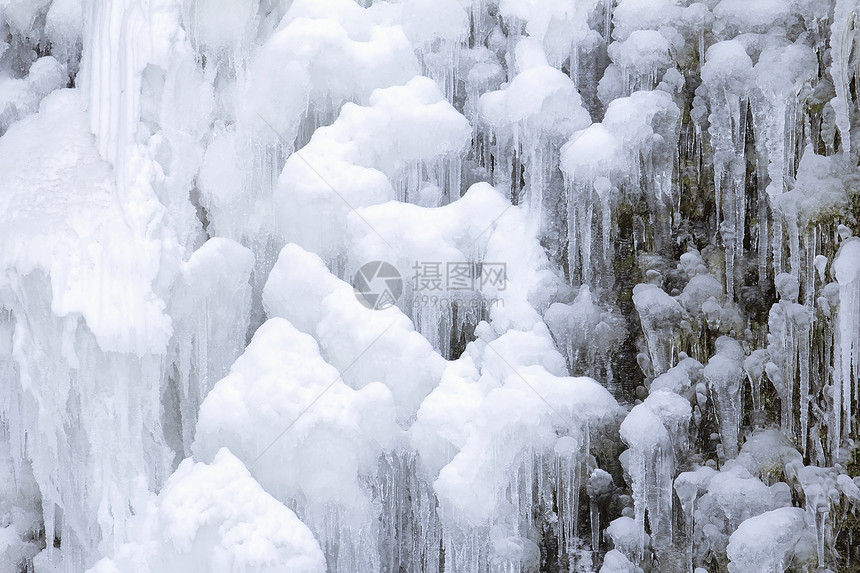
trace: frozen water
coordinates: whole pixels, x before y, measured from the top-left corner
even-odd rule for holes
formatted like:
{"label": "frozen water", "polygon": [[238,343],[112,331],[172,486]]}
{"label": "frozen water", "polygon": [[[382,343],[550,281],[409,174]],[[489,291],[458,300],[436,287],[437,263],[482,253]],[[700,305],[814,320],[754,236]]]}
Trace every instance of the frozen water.
{"label": "frozen water", "polygon": [[805,526],[803,512],[796,508],[781,508],[746,520],[731,536],[727,551],[730,561],[729,572],[753,571],[770,572],[784,571],[791,558],[794,546],[804,531]]}
{"label": "frozen water", "polygon": [[[267,571],[366,573],[841,571],[855,566],[860,356],[860,187],[856,0],[230,0],[0,0],[0,552],[0,572]],[[368,293],[367,269],[386,269],[387,292]]]}

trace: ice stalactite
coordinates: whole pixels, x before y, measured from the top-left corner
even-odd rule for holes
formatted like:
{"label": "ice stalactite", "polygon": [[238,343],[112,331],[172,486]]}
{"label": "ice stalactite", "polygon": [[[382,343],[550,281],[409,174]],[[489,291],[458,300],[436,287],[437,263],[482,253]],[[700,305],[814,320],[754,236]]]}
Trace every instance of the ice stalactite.
{"label": "ice stalactite", "polygon": [[797,459],[787,463],[785,469],[787,477],[802,497],[806,512],[807,527],[814,533],[818,564],[819,568],[825,569],[828,563],[827,544],[833,542],[833,528],[831,515],[835,504],[839,503],[841,496],[839,478],[845,475],[840,474],[832,468],[826,468],[803,465],[802,461]]}
{"label": "ice stalactite", "polygon": [[[421,165],[430,166],[454,157],[468,146],[472,130],[466,119],[447,103],[435,83],[427,77],[417,76],[403,85],[377,90],[370,97],[368,107],[345,103],[337,120],[330,126],[317,130],[308,145],[288,158],[273,197],[275,227],[284,242],[295,242],[333,262],[345,249],[346,216],[355,209],[396,199],[396,188],[403,189],[403,197],[418,197],[421,182],[419,174],[408,176]],[[438,187],[448,187],[447,181],[430,181]],[[389,244],[397,239],[383,237]],[[451,189],[443,189],[449,197]]]}
{"label": "ice stalactite", "polygon": [[743,366],[750,384],[752,408],[754,412],[761,412],[763,406],[762,402],[761,385],[767,363],[770,359],[766,349],[757,349],[750,354],[744,361]]}
{"label": "ice stalactite", "polygon": [[670,43],[660,32],[653,30],[635,30],[625,40],[613,42],[608,48],[608,53],[614,64],[620,68],[622,81],[621,92],[625,97],[638,90],[649,91],[654,89],[665,72],[671,66]]}
{"label": "ice stalactite", "polygon": [[724,456],[728,459],[736,458],[739,448],[740,430],[743,413],[742,404],[744,372],[742,366],[745,355],[740,345],[735,340],[728,337],[720,337],[716,342],[717,353],[708,362],[703,372],[709,386],[712,398],[715,404]]}
{"label": "ice stalactite", "polygon": [[706,493],[709,481],[717,472],[709,467],[701,467],[694,471],[680,473],[673,482],[673,487],[681,505],[684,519],[684,525],[685,547],[686,551],[685,562],[687,573],[693,573],[695,560],[694,555],[694,519],[696,502],[699,497]]}
{"label": "ice stalactite", "polygon": [[[601,191],[599,205],[608,211],[600,216],[602,237],[611,237],[611,228],[604,228],[608,222],[611,226],[611,187],[606,189],[606,182],[610,182],[617,168],[619,145],[615,137],[601,125],[597,124],[577,134],[562,150],[562,168],[565,174],[565,183],[567,194],[567,214],[568,264],[571,280],[577,279],[584,284],[592,284],[591,231],[597,192],[592,183],[593,180]],[[579,277],[575,275],[579,268]]]}
{"label": "ice stalactite", "polygon": [[644,283],[634,286],[633,301],[639,316],[643,332],[648,345],[654,375],[658,376],[671,368],[674,364],[678,341],[676,326],[684,314],[684,309],[677,301],[656,285]]}
{"label": "ice stalactite", "polygon": [[603,26],[601,32],[603,38],[606,45],[610,44],[612,25],[612,14],[615,3],[615,0],[603,0]]}
{"label": "ice stalactite", "polygon": [[[451,472],[463,469],[456,457],[449,469],[445,467],[434,487],[441,493],[442,523],[448,536],[445,543],[445,567],[458,571],[478,572],[489,566],[494,570],[519,571],[537,567],[540,560],[539,537],[553,537],[557,545],[557,554],[551,557],[556,560],[568,560],[572,563],[579,561],[581,527],[579,518],[581,490],[585,487],[589,442],[589,436],[572,433],[558,438],[553,448],[536,450],[528,446],[522,449],[521,439],[515,447],[493,446],[490,451],[495,463],[510,468],[509,483],[496,483],[489,494],[493,499],[481,500],[480,505],[467,503],[462,494],[451,489],[464,487]],[[500,504],[486,522],[476,521],[477,515],[484,515],[483,503]],[[545,515],[535,532],[532,511],[538,509]],[[486,479],[485,469],[480,468],[477,476],[465,479]],[[474,455],[472,448],[462,450],[463,454]],[[531,440],[539,437],[530,433],[524,437]]]}
{"label": "ice stalactite", "polygon": [[[419,405],[439,380],[445,361],[413,327],[412,323],[395,306],[375,311],[362,305],[356,298],[353,287],[332,275],[319,257],[294,245],[287,245],[280,253],[263,293],[263,302],[268,316],[287,318],[297,329],[315,336],[327,362],[340,369],[346,382],[360,388],[372,379],[389,385],[395,397],[398,420],[404,424],[414,415]],[[305,300],[308,304],[294,305],[292,300]]]}
{"label": "ice stalactite", "polygon": [[[857,180],[846,154],[827,156],[817,155],[812,145],[807,145],[799,164],[795,182],[791,190],[771,198],[775,217],[788,232],[791,276],[778,275],[775,284],[782,297],[795,304],[780,302],[784,311],[773,316],[777,323],[772,331],[776,337],[787,327],[779,326],[787,320],[792,326],[787,332],[797,358],[783,363],[785,368],[797,364],[797,370],[785,370],[779,382],[784,378],[791,387],[798,377],[801,391],[801,441],[805,446],[807,437],[808,411],[806,397],[813,388],[813,341],[815,330],[815,305],[822,296],[827,297],[827,285],[819,289],[818,284],[824,281],[820,268],[825,261],[817,253],[835,251],[834,238],[840,231],[833,228],[839,220],[833,220],[834,209],[850,208]],[[775,362],[786,360],[781,353],[777,353]],[[845,408],[841,393],[835,399]],[[834,422],[840,426],[842,416],[837,416]],[[786,431],[792,430],[793,426],[787,426]]]}
{"label": "ice stalactite", "polygon": [[550,284],[562,288],[563,279],[551,268],[546,255],[535,237],[536,229],[524,208],[513,208],[505,196],[485,182],[471,186],[458,201],[436,208],[394,202],[366,207],[348,217],[345,242],[350,245],[346,254],[349,264],[356,269],[362,261],[387,260],[397,267],[404,280],[404,292],[398,303],[406,314],[415,320],[417,328],[444,357],[451,357],[452,349],[445,341],[464,344],[466,333],[484,319],[498,330],[545,328],[530,298],[536,290]]}
{"label": "ice stalactite", "polygon": [[[448,367],[439,386],[423,403],[411,435],[425,472],[438,476],[434,482],[444,532],[446,570],[477,572],[491,565],[493,569],[518,571],[537,566],[538,552],[536,535],[555,539],[559,558],[578,560],[579,502],[595,452],[602,451],[598,441],[599,431],[617,424],[618,406],[607,390],[588,378],[566,378],[564,359],[556,353],[546,354],[539,364],[533,361],[539,349],[553,347],[548,332],[536,329],[532,332],[510,331],[493,339],[487,323],[478,327],[481,338],[469,344],[463,356]],[[541,507],[542,521],[534,525],[532,511]]]}
{"label": "ice stalactite", "polygon": [[295,513],[263,489],[240,460],[226,448],[221,448],[209,463],[197,462],[190,458],[184,460],[165,484],[158,496],[153,495],[145,509],[136,516],[134,540],[119,547],[112,558],[101,559],[86,573],[111,573],[119,571],[181,571],[197,573],[216,570],[255,571],[285,570],[296,573],[322,573],[327,571],[325,557],[318,541],[312,532]]}
{"label": "ice stalactite", "polygon": [[837,95],[830,102],[836,115],[836,124],[841,140],[841,150],[847,155],[852,151],[851,132],[852,123],[851,112],[853,105],[851,101],[850,86],[853,77],[850,61],[851,55],[855,42],[855,23],[858,4],[856,0],[837,0],[834,7],[833,18],[830,30],[831,64],[829,71]]}
{"label": "ice stalactite", "polygon": [[[228,239],[216,238],[209,240],[182,265],[182,280],[171,303],[175,324],[170,358],[176,368],[177,386],[169,391],[179,391],[179,403],[176,420],[180,428],[181,446],[172,444],[180,452],[190,455],[198,411],[202,402],[215,383],[226,375],[233,363],[243,350],[250,316],[251,286],[249,281],[254,262],[251,251]],[[172,373],[167,372],[168,378],[173,378]]]}
{"label": "ice stalactite", "polygon": [[841,404],[842,418],[846,427],[844,431],[835,434],[837,443],[841,443],[843,434],[849,432],[854,413],[853,404],[857,397],[857,386],[860,381],[860,238],[850,237],[844,240],[831,268],[831,273],[839,284],[839,307],[837,318],[839,364],[838,381],[833,391],[840,397],[837,402]]}
{"label": "ice stalactite", "polygon": [[[20,400],[2,405],[14,450],[31,460],[41,495],[50,556],[60,570],[76,572],[127,539],[127,521],[140,504],[143,492],[159,486],[168,474],[172,457],[162,438],[160,395],[164,355],[172,330],[162,297],[173,276],[159,266],[177,264],[170,234],[155,221],[146,230],[135,216],[162,214],[145,193],[116,201],[118,191],[112,169],[99,157],[77,92],[63,89],[46,98],[39,112],[0,139],[1,170],[19,174],[0,183],[0,268],[4,268],[0,304],[16,316],[12,355],[17,365]],[[40,242],[28,241],[27,233],[38,233]],[[53,548],[53,538],[62,539],[62,550]],[[50,205],[49,216],[39,208]]]}
{"label": "ice stalactite", "polygon": [[[683,331],[682,348],[690,355],[699,360],[706,360],[712,350],[713,338],[723,334],[739,337],[745,329],[738,306],[727,300],[721,283],[713,274],[704,273],[692,276],[677,299],[686,311],[690,328]],[[687,263],[691,265],[695,263],[698,268],[698,263],[703,261],[696,251],[690,251],[681,257],[688,258]]]}
{"label": "ice stalactite", "polygon": [[643,195],[649,209],[648,225],[654,228],[649,234],[651,245],[656,249],[666,248],[671,234],[676,201],[674,180],[677,162],[677,142],[679,135],[681,112],[669,93],[661,90],[636,92],[629,97],[616,100],[609,105],[602,123],[620,141],[624,164],[624,195],[630,202]]}
{"label": "ice stalactite", "polygon": [[[559,160],[556,149],[575,132],[588,126],[591,120],[572,81],[560,71],[550,66],[541,46],[532,39],[524,38],[516,45],[516,62],[518,73],[505,89],[486,93],[480,99],[478,105],[481,122],[488,126],[493,141],[494,179],[499,183],[505,182],[512,190],[512,200],[516,203],[527,203],[534,221],[540,225],[544,218],[552,218],[545,210],[554,209],[557,199],[543,197],[548,191],[553,173],[558,169]],[[525,169],[525,188],[520,190],[520,163]],[[526,201],[519,197],[522,191],[527,195]],[[544,120],[553,117],[551,123]]]}
{"label": "ice stalactite", "polygon": [[620,345],[623,334],[623,322],[618,313],[601,307],[596,302],[595,297],[587,285],[582,285],[572,304],[555,303],[548,308],[544,316],[547,325],[558,343],[565,353],[572,372],[603,379],[610,388],[616,388],[619,382],[612,371],[611,364],[608,359],[613,350]]}
{"label": "ice stalactite", "polygon": [[422,66],[422,74],[434,80],[445,95],[448,102],[453,104],[460,80],[459,75],[460,69],[459,60],[469,34],[469,16],[462,2],[455,0],[430,1],[426,0],[408,0],[398,4],[378,4],[373,7],[377,13],[381,13],[383,19],[390,18],[392,24],[400,23],[413,46]]}
{"label": "ice stalactite", "polygon": [[513,0],[498,0],[499,12],[511,28],[524,30],[528,37],[535,39],[543,48],[551,66],[560,69],[564,61],[570,59],[572,50],[590,35],[589,20],[593,15],[603,12],[603,0],[573,0],[551,1],[542,0],[531,3],[524,3]]}
{"label": "ice stalactite", "polygon": [[[217,113],[230,121],[216,120],[197,180],[201,206],[205,211],[210,236],[228,237],[251,249],[254,255],[252,327],[265,320],[260,305],[261,290],[283,244],[276,215],[279,176],[290,154],[310,141],[309,129],[333,124],[345,102],[367,103],[374,89],[403,84],[421,71],[404,29],[350,0],[335,0],[323,3],[300,0],[272,12],[286,11],[278,22],[259,21],[258,39],[252,37],[256,20],[243,21],[244,8],[254,4],[238,2],[227,11],[198,2],[187,17],[191,35],[204,59],[207,78],[219,94]],[[324,162],[306,149],[305,162],[292,158],[313,177],[331,179],[337,187],[349,187],[329,175]],[[230,57],[231,53],[241,54],[241,60]]]}
{"label": "ice stalactite", "polygon": [[[100,155],[114,167],[119,192],[125,200],[152,193],[151,159],[142,144],[139,129],[142,110],[142,87],[144,70],[151,65],[167,70],[174,64],[191,58],[191,47],[181,26],[181,15],[178,5],[166,3],[143,8],[125,0],[115,3],[94,0],[84,3],[84,46],[78,83],[88,104],[90,127],[95,135]],[[135,225],[145,226],[148,218],[155,217],[152,212],[144,211],[136,215]]]}
{"label": "ice stalactite", "polygon": [[721,214],[719,229],[725,251],[726,271],[726,292],[729,299],[733,300],[735,296],[735,263],[743,254],[744,248],[746,208],[745,153],[746,135],[751,87],[754,80],[752,62],[743,45],[738,40],[729,40],[714,45],[707,49],[705,65],[701,68],[702,89],[707,93],[710,109],[708,133],[714,152],[714,183],[716,204]]}
{"label": "ice stalactite", "polygon": [[802,145],[798,140],[798,129],[803,120],[799,111],[810,95],[809,86],[818,74],[818,63],[816,55],[811,48],[798,43],[763,50],[754,68],[756,87],[752,92],[750,102],[755,130],[759,185],[757,218],[759,222],[759,273],[761,277],[766,276],[769,251],[768,245],[772,245],[773,266],[775,274],[785,272],[783,257],[783,235],[786,225],[791,229],[796,223],[791,216],[774,211],[772,217],[767,211],[768,204],[775,205],[796,174],[797,166],[795,158]]}
{"label": "ice stalactite", "polygon": [[694,519],[694,531],[695,551],[700,562],[708,551],[724,552],[730,540],[731,534],[746,520],[766,512],[791,505],[791,494],[788,485],[783,482],[779,482],[769,487],[742,465],[738,464],[726,468],[712,476],[707,483],[707,492],[696,501],[696,513]]}
{"label": "ice stalactite", "polygon": [[[593,256],[594,251],[604,253],[615,229],[616,204],[619,200],[636,201],[643,197],[651,209],[652,228],[647,237],[657,248],[665,247],[671,232],[675,200],[673,185],[677,150],[670,142],[678,141],[680,111],[668,93],[661,91],[646,92],[640,91],[629,97],[613,100],[606,112],[603,122],[576,133],[561,150],[561,161],[568,197],[567,205],[568,225],[568,264],[572,280],[593,286],[609,286],[612,272],[611,259]],[[600,222],[599,242],[593,232]],[[642,181],[649,181],[643,188]]]}
{"label": "ice stalactite", "polygon": [[[18,367],[20,386],[27,387],[29,396],[19,403],[4,405],[3,417],[9,425],[12,442],[19,451],[32,461],[34,475],[39,486],[46,538],[51,541],[47,557],[59,571],[80,571],[101,554],[108,553],[129,539],[128,521],[145,505],[144,495],[148,487],[157,487],[167,477],[172,459],[162,438],[158,407],[161,357],[105,352],[83,322],[75,318],[62,319],[41,314],[31,307],[42,303],[47,281],[30,274],[19,286],[30,291],[27,301],[20,305],[4,301],[18,314],[41,319],[41,324],[18,324],[13,350]],[[69,425],[47,423],[51,417],[70,420]],[[54,548],[54,540],[62,540],[61,551]],[[53,360],[47,357],[54,352],[63,359]],[[140,383],[127,385],[129,380],[136,380]]]}
{"label": "ice stalactite", "polygon": [[808,309],[803,305],[798,303],[799,287],[797,279],[792,275],[784,273],[776,277],[775,284],[780,296],[780,301],[772,306],[769,316],[768,350],[770,359],[766,366],[766,372],[780,398],[782,415],[782,429],[790,436],[794,436],[795,430],[794,410],[796,372],[800,372],[801,379],[800,386],[802,393],[798,400],[807,404],[801,403],[802,424],[800,440],[804,451],[806,445],[809,381],[809,335],[811,318]]}
{"label": "ice stalactite", "polygon": [[227,6],[219,7],[203,2],[176,2],[182,7],[183,29],[195,51],[204,56],[209,67],[217,68],[231,76],[242,76],[246,71],[246,66],[252,54],[254,37],[258,32],[266,29],[265,24],[260,31],[257,26],[264,23],[258,15],[255,3],[249,0],[238,0]]}
{"label": "ice stalactite", "polygon": [[645,544],[645,523],[647,514],[653,548],[667,564],[673,560],[665,550],[671,546],[673,535],[673,482],[676,459],[680,459],[686,449],[687,433],[691,413],[689,400],[667,390],[659,390],[649,395],[642,403],[634,407],[620,426],[622,440],[630,447],[626,470],[632,480],[632,484],[637,540],[634,562],[643,564]]}
{"label": "ice stalactite", "polygon": [[374,502],[381,505],[380,518],[380,565],[382,573],[397,573],[403,570],[410,571],[414,570],[439,573],[443,564],[440,553],[442,538],[441,524],[436,509],[436,499],[429,484],[419,476],[417,456],[412,452],[390,452],[380,459],[380,467],[377,480],[371,483]]}
{"label": "ice stalactite", "polygon": [[[374,480],[380,455],[391,448],[396,433],[394,397],[385,384],[374,382],[355,391],[343,382],[338,371],[323,360],[313,338],[297,329],[284,318],[272,318],[263,325],[227,377],[218,382],[203,402],[193,448],[196,458],[208,461],[216,458],[221,447],[226,446],[241,460],[266,491],[281,501],[290,504],[319,539],[330,571],[375,570],[379,567],[377,528],[371,509],[372,493],[365,482]],[[314,467],[312,474],[302,469]]]}
{"label": "ice stalactite", "polygon": [[756,143],[759,158],[766,166],[769,182],[766,188],[768,195],[776,197],[787,190],[787,179],[794,176],[797,166],[794,158],[798,148],[798,123],[801,119],[798,110],[809,96],[809,85],[817,75],[818,67],[816,56],[812,49],[801,44],[791,44],[782,48],[774,47],[763,51],[754,68],[756,88],[752,93],[751,100],[756,136]]}
{"label": "ice stalactite", "polygon": [[586,488],[588,493],[590,506],[591,546],[595,563],[599,554],[602,536],[601,510],[615,488],[611,475],[607,472],[599,468],[595,468],[592,472],[588,479]]}
{"label": "ice stalactite", "polygon": [[674,442],[685,433],[690,407],[687,400],[670,392],[657,392],[641,404],[634,407],[620,426],[622,440],[630,447],[626,470],[631,477],[637,534],[636,563],[642,563],[645,549],[645,522],[647,514],[652,540],[658,553],[672,542],[672,487],[675,463]]}

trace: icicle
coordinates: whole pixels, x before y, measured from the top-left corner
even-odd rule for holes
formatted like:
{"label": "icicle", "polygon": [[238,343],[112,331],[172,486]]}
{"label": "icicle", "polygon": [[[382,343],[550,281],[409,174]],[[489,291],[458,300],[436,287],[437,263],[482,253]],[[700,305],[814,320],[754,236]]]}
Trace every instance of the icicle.
{"label": "icicle", "polygon": [[592,226],[594,207],[591,190],[588,190],[588,198],[580,211],[581,255],[581,276],[583,284],[593,284],[592,275]]}
{"label": "icicle", "polygon": [[709,360],[703,371],[716,405],[721,438],[724,454],[727,459],[732,459],[737,456],[739,445],[741,420],[743,415],[742,406],[743,370],[740,365],[744,357],[743,351],[738,343],[729,337],[720,337],[717,341],[717,354]]}
{"label": "icicle", "polygon": [[841,149],[847,153],[851,152],[851,122],[850,111],[851,107],[849,81],[849,60],[854,40],[854,25],[857,0],[837,0],[834,10],[830,41],[832,62],[829,70],[837,96],[830,102],[836,114],[836,123],[842,142]]}
{"label": "icicle", "polygon": [[[850,396],[850,380],[847,389],[843,378],[844,374],[842,370],[841,361],[841,353],[840,330],[838,326],[833,331],[833,341],[834,345],[833,356],[833,366],[831,374],[831,386],[833,398],[833,406],[832,413],[833,425],[831,435],[831,454],[834,459],[838,459],[839,452],[845,432],[842,429],[843,417],[847,420],[846,426],[850,426],[850,419],[845,411],[846,407],[843,403],[844,399],[843,396]],[[850,413],[850,406],[847,408]]]}
{"label": "icicle", "polygon": [[806,456],[808,439],[810,387],[811,381],[810,370],[812,358],[812,318],[814,310],[814,295],[815,291],[814,284],[815,269],[813,261],[816,246],[814,239],[814,233],[807,228],[805,239],[806,246],[805,277],[805,292],[804,317],[797,319],[800,381],[799,387],[801,436],[801,450]]}
{"label": "icicle", "polygon": [[604,11],[603,34],[604,44],[608,46],[611,40],[612,13],[615,0],[604,0]]}
{"label": "icicle", "polygon": [[694,513],[694,506],[697,492],[697,488],[688,493],[684,487],[679,485],[678,479],[675,480],[675,488],[678,496],[681,501],[681,505],[684,517],[685,533],[685,549],[687,573],[693,573],[694,569],[694,560],[693,553],[694,545],[693,541],[694,527],[693,519]]}
{"label": "icicle", "polygon": [[611,193],[612,189],[610,180],[605,177],[599,177],[594,180],[593,187],[601,201],[601,212],[602,216],[601,227],[602,251],[602,261],[607,264],[611,259],[611,219],[612,215],[611,208]]}
{"label": "icicle", "polygon": [[[630,448],[628,471],[631,475],[637,536],[636,559],[640,564],[644,557],[645,517],[647,512],[653,546],[658,553],[672,545],[672,478],[674,474],[674,460],[671,433],[665,425],[675,425],[671,420],[678,415],[678,409],[659,397],[654,405],[649,403],[650,397],[644,402],[634,407],[622,423],[620,430],[622,439]],[[690,411],[689,402],[673,394],[683,406],[679,415],[689,417]],[[657,394],[669,395],[668,391]]]}
{"label": "icicle", "polygon": [[571,282],[575,282],[576,270],[578,268],[579,256],[579,211],[581,210],[582,194],[574,183],[566,181],[565,186],[567,197],[567,260],[570,278]]}
{"label": "icicle", "polygon": [[745,138],[748,104],[745,99],[740,99],[733,111],[733,132],[732,137],[735,149],[731,164],[725,166],[728,170],[724,176],[729,180],[729,188],[726,193],[722,193],[722,208],[724,221],[720,228],[726,253],[726,294],[731,301],[734,297],[735,267],[735,261],[743,255],[743,250],[745,231],[745,220],[746,188],[744,180],[744,170]]}
{"label": "icicle", "polygon": [[643,283],[635,286],[633,292],[633,301],[639,315],[651,358],[655,376],[659,376],[673,366],[675,346],[677,342],[675,329],[681,318],[683,310],[680,304],[656,285]]}
{"label": "icicle", "polygon": [[827,524],[829,513],[829,509],[825,508],[819,508],[816,512],[815,526],[816,530],[816,544],[819,568],[823,569],[826,568],[825,547],[825,543],[827,531]]}
{"label": "icicle", "polygon": [[579,48],[578,43],[571,43],[569,61],[569,75],[576,89],[579,90],[579,69],[580,65],[579,60]]}
{"label": "icicle", "polygon": [[770,357],[765,349],[758,349],[751,354],[744,362],[744,368],[750,381],[752,406],[754,412],[760,412],[762,409],[761,392],[761,382],[763,377],[766,364]]}
{"label": "icicle", "polygon": [[768,216],[764,198],[761,194],[759,199],[761,207],[759,208],[758,219],[759,223],[758,230],[758,243],[756,248],[758,257],[758,274],[759,282],[762,283],[767,280],[768,264],[769,239]]}
{"label": "icicle", "polygon": [[852,394],[852,379],[855,385],[860,378],[860,238],[851,237],[844,240],[831,267],[831,272],[839,285],[838,336],[838,361],[841,368],[841,403],[847,431],[853,416],[852,403],[858,397]]}

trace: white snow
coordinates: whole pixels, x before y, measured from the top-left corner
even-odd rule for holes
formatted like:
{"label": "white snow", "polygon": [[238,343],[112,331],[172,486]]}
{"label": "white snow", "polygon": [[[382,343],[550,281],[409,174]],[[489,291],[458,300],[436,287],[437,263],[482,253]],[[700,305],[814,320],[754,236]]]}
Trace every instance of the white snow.
{"label": "white snow", "polygon": [[296,514],[264,491],[241,462],[227,448],[221,448],[209,464],[187,459],[180,464],[141,519],[141,530],[136,532],[136,541],[122,546],[114,559],[103,559],[90,569],[88,573],[116,573],[121,571],[160,572],[177,572],[242,571],[259,573],[289,570],[298,573],[321,573],[326,571],[324,558],[319,544],[309,529],[297,518]]}
{"label": "white snow", "polygon": [[[850,567],[853,513],[860,505],[860,478],[854,477],[860,373],[860,246],[858,218],[857,0],[228,0],[0,0],[0,573],[221,571],[523,573],[547,569],[585,572],[842,570]],[[381,310],[368,308],[362,269],[394,269]]]}

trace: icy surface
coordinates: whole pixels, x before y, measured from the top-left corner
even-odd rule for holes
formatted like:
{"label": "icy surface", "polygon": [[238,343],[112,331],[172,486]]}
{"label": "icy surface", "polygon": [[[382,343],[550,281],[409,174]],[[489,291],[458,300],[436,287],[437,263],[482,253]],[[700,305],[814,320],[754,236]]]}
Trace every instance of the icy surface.
{"label": "icy surface", "polygon": [[263,571],[362,573],[846,571],[856,566],[860,373],[860,205],[857,0],[228,0],[0,0],[0,572]]}
{"label": "icy surface", "polygon": [[770,572],[784,571],[794,547],[804,530],[804,516],[802,510],[795,508],[781,508],[746,520],[731,536],[727,551],[730,561],[729,572],[753,571]]}

